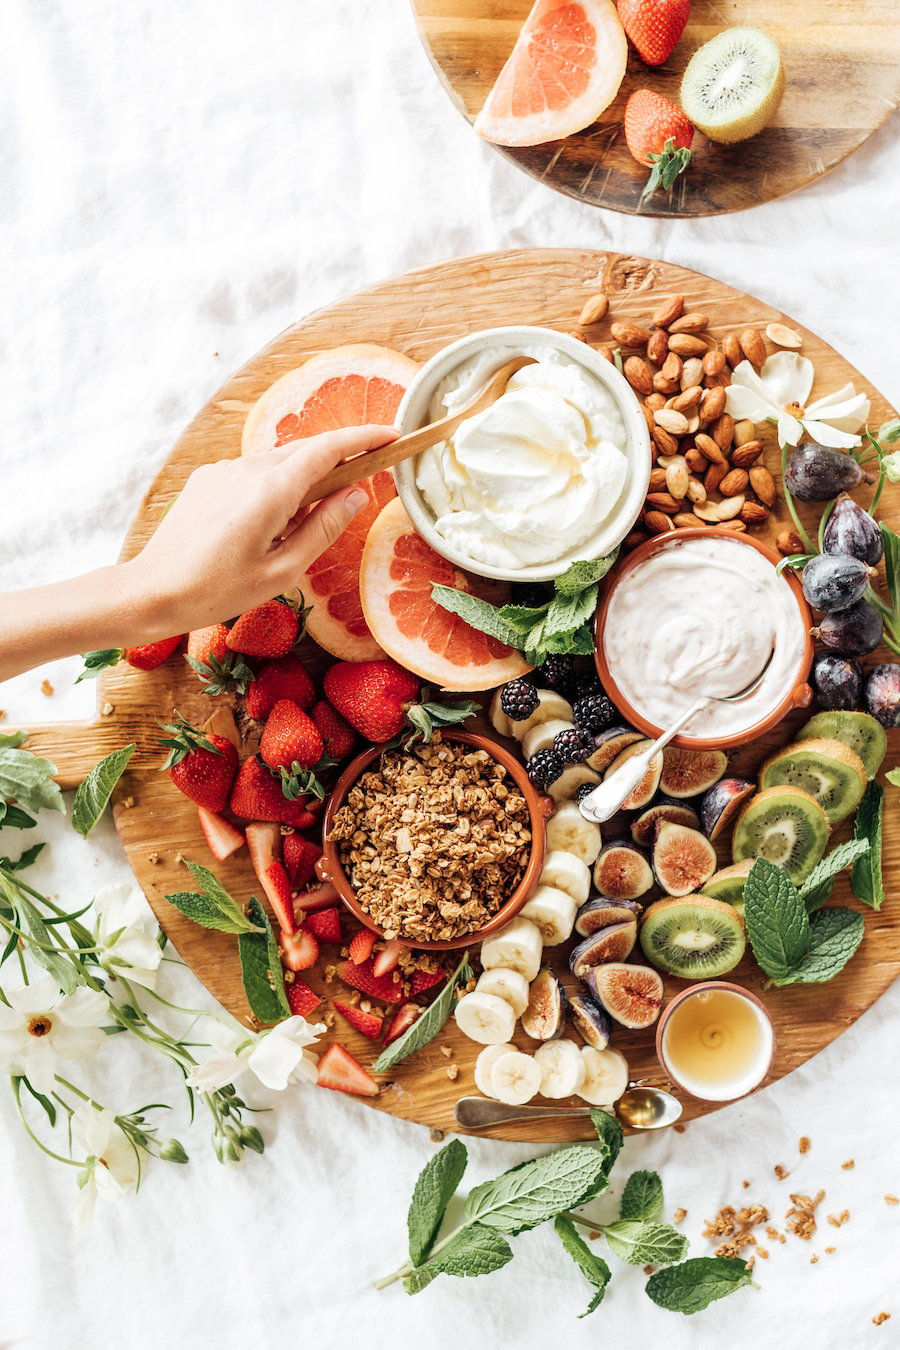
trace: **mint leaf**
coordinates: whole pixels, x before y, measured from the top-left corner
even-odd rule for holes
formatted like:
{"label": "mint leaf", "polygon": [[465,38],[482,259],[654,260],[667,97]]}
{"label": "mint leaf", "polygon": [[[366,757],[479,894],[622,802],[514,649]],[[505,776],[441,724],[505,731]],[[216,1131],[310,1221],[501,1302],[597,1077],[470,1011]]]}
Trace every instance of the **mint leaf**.
{"label": "mint leaf", "polygon": [[413,1265],[420,1266],[428,1255],[441,1223],[448,1203],[458,1186],[467,1166],[467,1150],[460,1140],[454,1139],[431,1158],[418,1177],[411,1200],[407,1218],[410,1258]]}
{"label": "mint leaf", "polygon": [[508,604],[501,607],[498,612],[501,619],[512,626],[523,638],[540,622],[545,619],[550,607],[550,601],[538,607],[528,607]]}
{"label": "mint leaf", "polygon": [[639,1170],[630,1175],[623,1192],[620,1207],[620,1218],[627,1220],[636,1220],[651,1221],[658,1218],[663,1209],[663,1191],[661,1179],[655,1171]]}
{"label": "mint leaf", "polygon": [[248,906],[249,919],[257,926],[253,931],[243,932],[238,936],[238,943],[244,989],[252,1012],[263,1023],[275,1023],[291,1015],[284,988],[283,973],[279,957],[278,946],[264,909],[256,897],[251,897]]}
{"label": "mint leaf", "polygon": [[538,1159],[521,1164],[474,1189],[466,1201],[466,1216],[469,1220],[514,1235],[535,1227],[563,1211],[585,1203],[605,1184],[608,1162],[602,1150],[583,1145],[573,1145]]}
{"label": "mint leaf", "polygon": [[501,617],[498,608],[474,595],[441,585],[432,585],[432,598],[437,604],[461,618],[471,626],[515,648],[520,645],[523,635]]}
{"label": "mint leaf", "polygon": [[800,983],[825,983],[840,972],[856,952],[863,939],[865,926],[863,916],[856,911],[840,907],[817,910],[810,918],[810,943],[806,953],[799,963],[784,976],[773,980],[778,987]]}
{"label": "mint leaf", "polygon": [[829,897],[833,888],[833,882],[838,873],[868,851],[869,847],[868,840],[857,838],[838,845],[820,861],[799,888],[808,912],[818,909]]}
{"label": "mint leaf", "polygon": [[738,1258],[724,1257],[702,1257],[692,1259],[656,1272],[650,1277],[645,1288],[652,1301],[664,1309],[691,1315],[704,1309],[710,1304],[742,1287],[752,1284],[751,1272],[746,1262]]}
{"label": "mint leaf", "polygon": [[26,742],[29,733],[23,731],[17,731],[8,733],[0,733],[0,749],[11,748],[18,748]]}
{"label": "mint leaf", "polygon": [[65,813],[65,807],[59,786],[52,780],[57,768],[51,761],[39,757],[26,750],[18,748],[27,737],[27,733],[16,732],[0,739],[0,798],[13,800],[26,811],[36,811],[45,808]]}
{"label": "mint leaf", "polygon": [[507,1264],[513,1257],[512,1249],[499,1233],[476,1224],[463,1228],[434,1259],[416,1269],[403,1280],[404,1286],[409,1294],[418,1293],[440,1274],[444,1274],[456,1277],[475,1277],[490,1273]]}
{"label": "mint leaf", "polygon": [[86,679],[96,678],[105,669],[117,665],[123,656],[123,649],[103,649],[83,654],[84,667],[75,680],[76,684]]}
{"label": "mint leaf", "polygon": [[886,772],[885,776],[888,782],[895,786],[900,787],[900,767]]}
{"label": "mint leaf", "polygon": [[587,1308],[579,1317],[582,1318],[595,1311],[602,1301],[611,1277],[611,1271],[606,1262],[592,1251],[578,1232],[570,1219],[560,1214],[554,1221],[554,1229],[564,1248],[576,1263],[589,1283],[595,1291]]}
{"label": "mint leaf", "polygon": [[603,578],[617,560],[619,552],[618,546],[613,552],[600,559],[578,561],[570,565],[564,573],[555,579],[555,589],[561,595],[569,595],[595,584]]}
{"label": "mint leaf", "polygon": [[568,596],[558,595],[550,604],[544,624],[544,632],[546,637],[569,634],[591,619],[596,609],[597,601],[597,586],[592,586]]}
{"label": "mint leaf", "polygon": [[85,838],[102,815],[121,776],[128,764],[136,748],[136,742],[111,753],[99,761],[88,773],[76,791],[72,811],[72,827]]}
{"label": "mint leaf", "polygon": [[851,874],[851,886],[855,897],[878,912],[885,898],[882,874],[882,840],[884,791],[875,781],[870,781],[857,809],[854,828],[854,840],[868,840],[869,850],[853,863]]}
{"label": "mint leaf", "polygon": [[375,1073],[383,1073],[431,1041],[441,1030],[454,1008],[454,993],[458,985],[467,981],[472,973],[465,955],[460,963],[437,997],[407,1030],[380,1054],[374,1066]]}
{"label": "mint leaf", "polygon": [[753,864],[744,887],[744,918],[754,955],[762,970],[772,979],[783,979],[796,966],[806,952],[809,941],[809,920],[805,905],[797,889],[784,871],[766,859],[757,858]]}
{"label": "mint leaf", "polygon": [[203,927],[234,934],[261,932],[264,936],[265,929],[247,916],[210,870],[201,865],[185,860],[185,864],[202,889],[202,893],[190,892],[178,892],[166,896],[166,900],[186,916]]}
{"label": "mint leaf", "polygon": [[37,823],[35,819],[17,807],[9,804],[0,799],[0,828],[5,827],[24,829],[33,828]]}
{"label": "mint leaf", "polygon": [[639,1265],[647,1264],[664,1265],[680,1260],[688,1248],[688,1239],[671,1225],[623,1219],[601,1229],[613,1252],[628,1264]]}
{"label": "mint leaf", "polygon": [[606,1189],[612,1169],[624,1144],[624,1132],[621,1124],[617,1119],[604,1110],[598,1108],[591,1111],[590,1115],[599,1143],[599,1151],[603,1160],[603,1166],[598,1183],[589,1198],[593,1198]]}
{"label": "mint leaf", "polygon": [[884,542],[884,554],[887,585],[891,598],[894,618],[900,617],[900,539],[885,523],[881,521],[881,530]]}

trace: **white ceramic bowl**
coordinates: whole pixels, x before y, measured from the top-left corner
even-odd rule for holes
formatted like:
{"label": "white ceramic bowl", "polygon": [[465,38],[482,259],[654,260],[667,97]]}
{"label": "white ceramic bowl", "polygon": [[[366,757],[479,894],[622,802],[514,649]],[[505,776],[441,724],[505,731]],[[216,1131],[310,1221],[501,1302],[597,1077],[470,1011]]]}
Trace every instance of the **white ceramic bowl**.
{"label": "white ceramic bowl", "polygon": [[644,504],[652,464],[651,445],[647,426],[637,398],[629,384],[611,363],[598,356],[588,345],[568,335],[540,327],[512,326],[479,331],[456,341],[432,357],[415,376],[401,401],[396,422],[403,434],[419,429],[429,421],[429,407],[438,385],[461,364],[495,347],[498,352],[496,368],[524,349],[546,348],[560,352],[586,369],[601,382],[614,398],[625,425],[628,479],[617,509],[603,524],[594,537],[545,564],[523,566],[512,572],[485,564],[456,551],[434,531],[435,518],[416,483],[415,460],[407,460],[393,469],[399,496],[416,529],[437,552],[465,570],[493,579],[548,581],[561,574],[574,561],[605,556],[615,548],[631,530]]}

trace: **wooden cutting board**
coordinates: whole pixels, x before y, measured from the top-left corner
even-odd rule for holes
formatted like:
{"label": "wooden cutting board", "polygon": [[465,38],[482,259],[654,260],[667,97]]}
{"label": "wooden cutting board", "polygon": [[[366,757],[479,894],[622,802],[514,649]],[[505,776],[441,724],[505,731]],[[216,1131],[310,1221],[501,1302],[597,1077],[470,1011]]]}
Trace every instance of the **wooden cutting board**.
{"label": "wooden cutting board", "polygon": [[[460,259],[387,280],[311,315],[283,333],[235,374],[190,424],[147,493],[124,545],[123,558],[137,553],[192,470],[206,461],[238,455],[245,412],[273,380],[318,351],[346,342],[375,341],[394,347],[421,361],[463,334],[493,325],[530,323],[570,331],[586,297],[601,288],[611,296],[611,318],[645,321],[659,296],[684,293],[687,309],[709,313],[715,333],[786,319],[762,302],[703,275],[666,263],[591,250],[517,250]],[[64,786],[73,787],[102,755],[133,740],[139,745],[115,798],[115,821],[134,872],[175,948],[217,998],[238,1017],[247,1017],[234,939],[200,929],[168,905],[164,897],[189,882],[182,856],[214,866],[198,829],[195,807],[158,771],[157,720],[177,708],[194,722],[207,717],[212,704],[184,662],[172,660],[154,672],[140,673],[123,666],[100,677],[100,716],[92,724],[34,727],[29,747],[56,760]],[[895,977],[900,959],[900,924],[894,895],[900,888],[900,841],[896,792],[889,788],[885,848],[885,878],[889,900],[882,914],[867,912],[865,943],[847,970],[825,988],[812,986],[762,993],[777,1027],[778,1049],[770,1082],[812,1057],[870,1007]],[[453,1106],[459,1096],[474,1090],[472,1067],[478,1049],[450,1024],[440,1038],[393,1071],[375,1106],[392,1114],[441,1129],[454,1129]],[[832,348],[788,319],[804,336],[804,352],[817,366],[817,391],[828,392],[851,380],[871,394],[873,426],[893,415],[884,398]],[[617,1030],[615,1042],[628,1056],[634,1078],[659,1078],[651,1032]],[[734,757],[730,771],[749,778],[772,747],[786,743],[805,715],[797,714],[766,742],[749,746]],[[566,1139],[587,1136],[583,1122],[541,1122],[495,1130],[505,1138]],[[245,851],[216,869],[226,886],[242,901],[258,890]],[[365,1063],[373,1063],[378,1050],[336,1018],[336,1034]],[[760,994],[763,980],[747,960],[731,977]],[[316,675],[328,661],[310,641],[304,654]],[[322,984],[327,954],[309,982],[340,996],[343,986]],[[686,1102],[686,1119],[717,1108],[713,1104]],[[852,904],[846,880],[839,880],[835,897]],[[567,985],[573,985],[558,948],[552,952]],[[887,766],[898,761],[900,737],[894,734]],[[670,979],[666,991],[669,998],[683,985]],[[885,515],[891,520],[892,489],[887,491]],[[516,1038],[534,1048],[520,1031]]]}
{"label": "wooden cutting board", "polygon": [[[732,147],[716,145],[697,133],[692,166],[678,180],[670,198],[657,192],[641,214],[680,217],[705,216],[749,208],[804,186],[836,166],[882,125],[900,100],[900,28],[895,0],[769,0],[751,5],[745,0],[693,0],[690,20],[669,63],[650,69],[630,50],[628,71],[617,97],[595,124],[564,140],[531,147],[498,150],[533,177],[588,204],[635,214],[647,174],[631,157],[624,142],[622,119],[627,98],[635,89],[649,87],[678,104],[681,76],[695,50],[724,28],[745,23],[770,32],[782,50],[788,84],[774,123],[753,139]],[[473,121],[509,54],[531,6],[531,0],[412,0],[422,41],[448,93],[469,122]]]}

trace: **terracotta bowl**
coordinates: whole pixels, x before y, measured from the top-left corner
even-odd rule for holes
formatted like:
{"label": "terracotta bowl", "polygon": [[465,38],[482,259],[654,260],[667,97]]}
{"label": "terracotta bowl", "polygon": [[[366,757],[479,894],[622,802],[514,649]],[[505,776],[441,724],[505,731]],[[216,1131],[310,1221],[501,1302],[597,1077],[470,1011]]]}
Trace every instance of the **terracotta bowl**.
{"label": "terracotta bowl", "polygon": [[[657,1024],[656,1037],[656,1053],[663,1070],[681,1092],[695,1100],[725,1102],[738,1100],[755,1092],[764,1084],[770,1073],[776,1056],[776,1044],[774,1028],[770,1014],[760,999],[741,986],[725,981],[706,981],[687,988],[668,1003]],[[772,1039],[771,1055],[764,1071],[754,1085],[746,1091],[733,1096],[716,1097],[712,1096],[699,1097],[684,1086],[673,1072],[666,1060],[663,1051],[664,1033],[672,1013],[688,999],[703,991],[722,990],[738,994],[756,1006],[771,1029]]]}
{"label": "terracotta bowl", "polygon": [[[546,849],[546,821],[554,806],[551,798],[541,795],[531,783],[522,764],[504,748],[486,736],[465,731],[447,730],[441,732],[444,739],[484,750],[507,769],[527,803],[532,837],[529,859],[521,880],[497,914],[482,928],[452,940],[444,941],[409,941],[416,950],[445,951],[475,945],[506,925],[524,906],[535,890],[543,867]],[[320,878],[332,884],[343,902],[361,924],[383,937],[383,932],[362,908],[340,861],[338,845],[327,838],[335,818],[351,788],[365,771],[384,753],[387,747],[378,745],[366,750],[351,761],[338,780],[327,803],[323,819],[323,856],[317,868]]]}
{"label": "terracotta bowl", "polygon": [[[603,639],[607,613],[615,586],[636,567],[675,539],[680,542],[695,538],[727,538],[759,552],[775,566],[782,561],[781,555],[768,546],[745,534],[725,534],[715,526],[686,528],[656,536],[636,548],[611,570],[605,581],[595,619],[595,662],[600,679],[610,698],[629,723],[655,739],[664,730],[641,715],[623,694],[610,670],[605,654]],[[806,636],[804,651],[793,682],[775,709],[756,724],[730,736],[701,737],[680,735],[674,738],[672,744],[687,749],[730,749],[744,745],[763,736],[774,727],[794,708],[809,706],[813,692],[808,682],[814,655],[814,642],[809,632],[814,619],[798,578],[787,568],[782,574],[794,595]]]}

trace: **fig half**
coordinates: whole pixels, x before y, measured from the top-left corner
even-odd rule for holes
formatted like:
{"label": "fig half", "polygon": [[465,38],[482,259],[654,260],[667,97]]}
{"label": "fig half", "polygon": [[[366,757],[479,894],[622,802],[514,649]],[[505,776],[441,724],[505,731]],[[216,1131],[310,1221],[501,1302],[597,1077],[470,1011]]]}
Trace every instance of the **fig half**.
{"label": "fig half", "polygon": [[542,968],[530,986],[528,1006],[521,1017],[522,1028],[531,1038],[541,1041],[553,1040],[561,1035],[565,1025],[567,1000],[563,986],[551,969]]}
{"label": "fig half", "polygon": [[[658,788],[663,767],[663,754],[656,754],[650,762],[644,775],[621,803],[621,810],[636,810],[646,806],[652,799]],[[633,757],[643,752],[650,744],[649,739],[642,739],[631,744],[616,757],[604,772],[604,778],[608,778]]]}
{"label": "fig half", "polygon": [[709,840],[701,832],[663,820],[658,826],[653,852],[653,871],[660,885],[669,896],[684,896],[700,890],[716,869],[717,859],[715,851]]}
{"label": "fig half", "polygon": [[589,767],[602,774],[622,751],[631,745],[646,738],[642,733],[624,725],[617,725],[600,732],[595,736],[595,744],[596,748],[586,761]]}
{"label": "fig half", "polygon": [[700,828],[700,820],[695,810],[681,802],[665,798],[662,798],[641,813],[632,824],[631,833],[633,841],[640,846],[649,846],[653,840],[657,822],[664,820],[694,828]]}
{"label": "fig half", "polygon": [[591,991],[614,1020],[631,1029],[642,1029],[650,1026],[657,1020],[662,1006],[664,989],[662,979],[657,971],[647,966],[618,963],[608,963],[592,968],[586,980]]}
{"label": "fig half", "polygon": [[585,1043],[599,1050],[607,1049],[612,1035],[612,1022],[607,1012],[596,1000],[588,995],[575,995],[569,1001],[569,1012],[573,1025]]}
{"label": "fig half", "polygon": [[623,961],[631,952],[635,944],[637,936],[637,922],[633,920],[629,922],[614,924],[604,928],[586,938],[573,949],[569,957],[569,966],[572,973],[579,979],[585,979],[589,970],[600,963],[608,961]]}
{"label": "fig half", "polygon": [[724,778],[708,789],[701,802],[701,818],[703,831],[711,841],[715,840],[729,824],[735,820],[742,804],[755,792],[755,783],[737,778]]}
{"label": "fig half", "polygon": [[579,909],[574,927],[575,932],[582,937],[587,937],[610,925],[638,919],[643,909],[639,903],[629,900],[616,900],[601,896],[589,900]]}
{"label": "fig half", "polygon": [[663,750],[663,766],[660,782],[660,790],[669,796],[678,799],[696,796],[704,792],[722,777],[727,766],[727,755],[721,750],[695,750],[683,749],[669,745]]}
{"label": "fig half", "polygon": [[594,884],[604,897],[615,899],[636,899],[647,892],[653,884],[653,875],[648,859],[642,850],[628,840],[614,840],[602,848],[595,863],[593,873]]}

